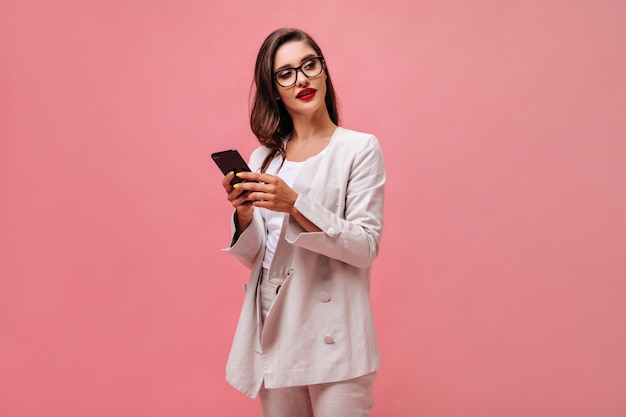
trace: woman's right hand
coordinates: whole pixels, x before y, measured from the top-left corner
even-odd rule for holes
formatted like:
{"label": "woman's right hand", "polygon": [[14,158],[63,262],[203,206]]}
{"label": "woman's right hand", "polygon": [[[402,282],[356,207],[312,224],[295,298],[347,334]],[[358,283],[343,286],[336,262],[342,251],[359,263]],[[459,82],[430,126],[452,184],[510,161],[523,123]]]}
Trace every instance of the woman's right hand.
{"label": "woman's right hand", "polygon": [[236,210],[237,220],[236,218],[237,234],[241,234],[248,226],[251,223],[253,215],[254,207],[250,201],[246,197],[247,191],[243,190],[237,190],[231,186],[231,182],[234,177],[235,173],[231,171],[226,175],[222,181],[222,185],[226,191],[228,199]]}

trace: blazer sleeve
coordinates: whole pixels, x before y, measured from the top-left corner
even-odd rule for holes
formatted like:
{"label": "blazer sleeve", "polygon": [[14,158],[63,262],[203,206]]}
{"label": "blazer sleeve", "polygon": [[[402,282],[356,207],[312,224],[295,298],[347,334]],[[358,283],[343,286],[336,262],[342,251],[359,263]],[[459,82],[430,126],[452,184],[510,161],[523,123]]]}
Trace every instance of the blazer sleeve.
{"label": "blazer sleeve", "polygon": [[252,222],[235,241],[236,228],[235,221],[235,212],[231,218],[231,234],[232,238],[230,246],[221,250],[236,257],[247,268],[252,269],[255,261],[264,246],[265,235],[263,222],[260,213],[255,208]]}
{"label": "blazer sleeve", "polygon": [[[260,212],[255,207],[252,222],[236,240],[235,211],[231,217],[231,245],[221,250],[234,256],[246,267],[252,269],[255,261],[265,246],[265,227]],[[260,166],[268,151],[267,148],[259,147],[253,151],[250,157],[249,165],[253,171],[257,170]]]}
{"label": "blazer sleeve", "polygon": [[353,159],[346,191],[345,216],[333,212],[302,193],[298,195],[295,206],[298,211],[323,231],[319,232],[305,232],[293,218],[289,218],[285,238],[289,243],[360,268],[369,267],[378,254],[383,222],[384,185],[386,180],[385,168],[381,148],[375,136],[370,136],[365,146],[357,153]]}

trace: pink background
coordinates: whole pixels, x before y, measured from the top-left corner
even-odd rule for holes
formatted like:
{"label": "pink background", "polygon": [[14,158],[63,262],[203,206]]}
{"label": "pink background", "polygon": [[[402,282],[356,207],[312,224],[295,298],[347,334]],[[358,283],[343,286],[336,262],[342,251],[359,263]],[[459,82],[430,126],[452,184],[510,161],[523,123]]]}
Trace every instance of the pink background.
{"label": "pink background", "polygon": [[624,1],[376,1],[349,0],[224,2],[143,0],[63,1],[24,0],[0,2],[0,415],[4,417],[145,416],[260,416],[259,407],[224,382],[224,366],[241,303],[246,270],[219,249],[227,244],[230,208],[219,185],[221,176],[208,155],[213,151],[236,147],[246,155],[256,146],[247,123],[247,103],[255,55],[263,38],[276,27],[291,25],[310,31],[323,47],[343,106],[344,126],[378,135],[388,165],[386,224],[380,257],[374,267],[372,294],[383,357],[373,416],[483,417],[562,416],[622,417],[626,415],[626,122],[626,19]]}

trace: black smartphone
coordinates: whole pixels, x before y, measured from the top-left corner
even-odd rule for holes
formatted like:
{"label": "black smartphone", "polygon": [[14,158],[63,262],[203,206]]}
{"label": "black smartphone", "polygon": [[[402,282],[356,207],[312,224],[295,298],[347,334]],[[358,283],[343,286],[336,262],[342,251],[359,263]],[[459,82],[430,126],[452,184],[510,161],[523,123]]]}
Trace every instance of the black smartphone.
{"label": "black smartphone", "polygon": [[[235,173],[243,171],[251,172],[250,168],[237,150],[233,149],[212,153],[212,158],[225,176],[227,173],[234,171]],[[231,181],[231,185],[245,181],[245,180],[235,176]]]}

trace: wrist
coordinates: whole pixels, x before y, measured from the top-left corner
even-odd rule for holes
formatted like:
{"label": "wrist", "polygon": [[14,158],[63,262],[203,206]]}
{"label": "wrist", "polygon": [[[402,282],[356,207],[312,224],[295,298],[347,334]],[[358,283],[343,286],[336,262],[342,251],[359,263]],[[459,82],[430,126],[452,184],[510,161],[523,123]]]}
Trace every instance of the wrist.
{"label": "wrist", "polygon": [[238,232],[243,232],[251,222],[253,217],[252,213],[243,215],[237,210],[235,210],[234,219],[234,224]]}
{"label": "wrist", "polygon": [[296,207],[295,205],[298,197],[298,193],[295,193],[295,196],[291,205],[291,209],[290,209],[289,213],[291,216],[295,216],[299,214],[299,212]]}

